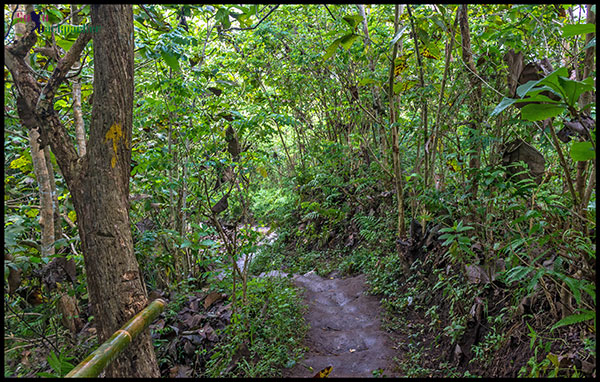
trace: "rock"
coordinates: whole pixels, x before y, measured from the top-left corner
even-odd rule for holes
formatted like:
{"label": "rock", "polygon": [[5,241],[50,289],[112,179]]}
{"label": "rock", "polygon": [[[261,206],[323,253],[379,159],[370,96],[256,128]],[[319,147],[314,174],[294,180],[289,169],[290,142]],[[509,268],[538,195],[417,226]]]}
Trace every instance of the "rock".
{"label": "rock", "polygon": [[486,284],[490,282],[490,278],[487,274],[486,269],[480,265],[465,265],[466,276],[468,281],[473,284],[477,284],[481,283]]}

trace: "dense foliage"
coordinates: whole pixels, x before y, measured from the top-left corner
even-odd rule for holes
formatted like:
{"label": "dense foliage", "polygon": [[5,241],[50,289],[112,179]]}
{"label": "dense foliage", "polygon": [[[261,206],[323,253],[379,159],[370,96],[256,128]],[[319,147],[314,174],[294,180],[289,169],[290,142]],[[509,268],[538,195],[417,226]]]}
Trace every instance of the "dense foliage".
{"label": "dense foliage", "polygon": [[[148,291],[171,301],[160,325],[151,327],[162,376],[277,376],[298,361],[304,327],[297,292],[287,278],[257,278],[262,272],[368,274],[370,291],[382,298],[388,329],[400,345],[397,369],[405,376],[595,376],[596,353],[595,6],[519,4],[449,5],[241,5],[134,5],[135,90],[130,189],[130,218],[136,257]],[[96,346],[74,207],[52,152],[48,152],[58,225],[51,253],[44,252],[40,214],[43,205],[29,135],[19,118],[14,80],[5,66],[5,224],[5,376],[64,375]],[[77,10],[79,26],[89,24],[89,6],[35,5],[44,28],[28,61],[42,85],[57,66],[56,55],[63,57],[78,36],[78,31],[51,31],[52,24],[73,24],[72,11]],[[76,107],[89,130],[94,93],[94,51],[89,43],[71,81],[60,87],[53,106],[75,141]],[[70,330],[59,309],[65,293],[76,300],[82,327]],[[19,21],[12,6],[5,4],[5,45],[15,40]],[[203,320],[181,327],[185,306],[203,310]],[[191,338],[199,324],[218,329],[215,337]],[[266,244],[256,227],[268,227],[279,235],[274,243]],[[227,295],[219,306],[204,302],[214,293]],[[75,262],[73,271],[60,271],[60,258]],[[81,105],[74,102],[74,78],[79,78]]]}

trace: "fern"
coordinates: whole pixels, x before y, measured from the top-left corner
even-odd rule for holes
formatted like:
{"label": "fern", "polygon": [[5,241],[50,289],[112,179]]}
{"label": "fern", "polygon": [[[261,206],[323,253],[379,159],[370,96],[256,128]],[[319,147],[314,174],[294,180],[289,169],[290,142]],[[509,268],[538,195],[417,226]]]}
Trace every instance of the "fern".
{"label": "fern", "polygon": [[360,215],[355,217],[351,220],[359,227],[359,235],[369,242],[374,242],[380,235],[380,229],[381,219],[377,217],[373,216],[368,216]]}
{"label": "fern", "polygon": [[311,211],[303,216],[302,221],[307,221],[317,219],[319,216],[319,212],[317,211]]}

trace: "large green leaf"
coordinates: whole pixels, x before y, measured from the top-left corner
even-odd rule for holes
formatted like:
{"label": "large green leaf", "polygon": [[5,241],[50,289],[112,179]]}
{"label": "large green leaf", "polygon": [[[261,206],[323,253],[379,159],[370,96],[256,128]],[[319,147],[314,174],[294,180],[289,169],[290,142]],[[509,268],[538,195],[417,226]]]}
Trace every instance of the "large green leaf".
{"label": "large green leaf", "polygon": [[337,49],[340,44],[341,40],[341,38],[338,38],[327,48],[324,57],[323,55],[323,60],[327,60],[328,59],[334,55]]}
{"label": "large green leaf", "polygon": [[[541,102],[558,104],[560,102],[558,101],[553,100],[546,96],[541,94],[537,94],[536,95],[537,91],[533,91],[528,93],[528,94],[532,96],[524,98],[521,100],[517,100],[520,102]],[[545,90],[541,90],[539,91],[543,91]]]}
{"label": "large green leaf", "polygon": [[563,77],[558,77],[558,81],[563,88],[566,99],[567,104],[572,107],[576,104],[579,99],[580,95],[585,92],[594,90],[593,81],[592,77],[588,77],[583,81],[576,81]]}
{"label": "large green leaf", "polygon": [[547,85],[558,94],[562,94],[562,88],[558,81],[558,76],[568,77],[568,71],[566,67],[561,67],[556,70],[545,77],[537,81],[533,80],[521,85],[517,89],[517,96],[522,97],[530,91],[537,85]]}
{"label": "large green leaf", "polygon": [[168,52],[162,51],[161,50],[161,55],[164,60],[174,71],[179,72],[180,72],[180,68],[178,60],[176,56]]}
{"label": "large green leaf", "polygon": [[499,114],[505,109],[509,106],[517,102],[517,100],[512,98],[504,97],[500,103],[495,108],[490,115],[491,116],[493,117]]}
{"label": "large green leaf", "polygon": [[228,29],[231,25],[230,21],[229,20],[229,10],[225,8],[221,7],[222,8],[219,8],[215,16],[215,19],[221,23],[225,29]]}
{"label": "large green leaf", "polygon": [[362,16],[358,15],[347,15],[343,17],[343,19],[353,30],[358,24],[358,23],[362,22],[363,18]]}
{"label": "large green leaf", "polygon": [[584,142],[576,142],[574,141],[571,146],[570,153],[571,158],[575,161],[586,161],[595,158],[595,152],[591,142],[588,141]]}
{"label": "large green leaf", "polygon": [[559,327],[569,325],[586,321],[593,319],[595,320],[596,316],[596,312],[591,310],[586,310],[584,313],[571,315],[564,318],[557,322],[551,329],[551,331]]}
{"label": "large green leaf", "polygon": [[349,33],[341,38],[340,43],[343,48],[347,50],[351,47],[354,42],[359,36],[353,33]]}
{"label": "large green leaf", "polygon": [[564,106],[552,104],[529,104],[521,108],[522,118],[531,121],[538,121],[557,116],[561,114],[565,110]]}
{"label": "large green leaf", "polygon": [[522,98],[528,92],[538,84],[542,81],[540,80],[531,80],[526,83],[519,86],[516,90],[516,95]]}
{"label": "large green leaf", "polygon": [[567,25],[562,28],[563,36],[564,37],[570,37],[576,35],[591,33],[595,33],[596,28],[595,24],[591,24],[589,23],[587,24],[583,24]]}
{"label": "large green leaf", "polygon": [[56,42],[58,46],[59,46],[68,52],[73,44],[75,42],[67,40],[58,38]]}

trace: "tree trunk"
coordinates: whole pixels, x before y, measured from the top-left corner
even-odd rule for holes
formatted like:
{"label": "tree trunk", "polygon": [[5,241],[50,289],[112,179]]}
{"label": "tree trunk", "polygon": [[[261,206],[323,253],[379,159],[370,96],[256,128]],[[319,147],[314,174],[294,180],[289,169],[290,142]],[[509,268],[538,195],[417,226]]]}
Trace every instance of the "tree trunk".
{"label": "tree trunk", "polygon": [[[481,129],[481,101],[482,93],[481,84],[477,76],[477,70],[473,60],[471,48],[467,5],[463,4],[459,6],[459,19],[462,41],[462,57],[464,62],[468,69],[468,74],[471,90],[472,88],[472,97],[470,97],[470,102],[472,117],[472,122],[471,127],[473,131]],[[477,174],[480,167],[480,163],[481,147],[479,134],[470,134],[470,138],[474,152],[470,156],[469,164],[471,171],[471,186],[469,191],[471,195],[471,200],[476,199],[478,187]]]}
{"label": "tree trunk", "polygon": [[[51,183],[54,183],[54,178],[50,179],[49,169],[52,165],[47,163],[44,149],[40,146],[39,141],[40,135],[38,129],[29,129],[28,135],[34,173],[38,184],[40,203],[40,213],[39,220],[41,236],[41,251],[40,255],[47,258],[54,254],[54,244],[55,238],[60,238],[60,236],[55,237],[53,209],[52,190]],[[24,36],[26,32],[26,24],[19,23],[14,26],[16,36]],[[21,112],[25,106],[25,100],[20,97],[17,101],[17,107]],[[20,7],[19,11],[31,12],[34,9],[29,5],[27,8]]]}
{"label": "tree trunk", "polygon": [[[427,100],[425,96],[421,96],[421,120],[423,128],[423,156],[425,169],[423,173],[423,184],[426,189],[428,185],[429,162],[427,142],[428,140],[428,130],[427,107]],[[410,9],[410,5],[407,4],[407,8],[412,32],[412,36],[414,40],[416,56],[419,70],[419,79],[420,87],[424,89],[424,78],[422,57],[419,48],[419,41],[414,24],[414,18]],[[415,172],[420,174],[420,169],[421,157],[417,154],[416,161]],[[413,210],[412,212],[413,218],[416,212],[417,211]],[[418,154],[420,146],[419,144],[417,152]]]}
{"label": "tree trunk", "polygon": [[[103,342],[133,316],[148,304],[147,295],[134,253],[129,218],[129,186],[133,101],[133,14],[131,5],[92,5],[92,24],[100,28],[94,36],[93,43],[95,60],[94,69],[94,98],[88,147],[88,159],[79,186],[71,190],[75,207],[85,261],[89,294],[98,324],[99,341]],[[107,369],[107,377],[156,377],[160,376],[149,332],[145,330]]]}
{"label": "tree trunk", "polygon": [[443,99],[445,86],[448,75],[450,64],[450,60],[454,44],[455,32],[458,21],[458,11],[453,26],[449,31],[450,36],[450,42],[446,43],[445,58],[444,72],[440,88],[440,94],[438,100],[437,108],[434,125],[432,133],[432,143],[431,148],[432,148],[430,173],[431,171],[431,179],[433,179],[437,190],[443,189],[442,177],[443,179],[443,165],[440,166],[440,170],[441,174],[436,174],[436,165],[435,167],[436,154],[438,150],[438,142],[440,131],[440,122],[441,111],[443,104]]}
{"label": "tree trunk", "polygon": [[[591,161],[591,172],[587,182],[587,186],[580,189],[579,194],[581,197],[581,209],[584,213],[582,214],[587,217],[588,204],[591,196],[591,192],[594,188],[596,177],[596,158]],[[583,65],[583,79],[588,78],[592,73],[595,67],[594,61],[596,54],[596,46],[592,46],[586,49]],[[588,91],[581,96],[581,107],[585,106],[595,101],[595,93]],[[586,23],[591,24],[595,24],[595,12],[592,11],[592,4],[586,4]],[[585,44],[587,45],[597,35],[594,33],[586,34]],[[577,175],[579,176],[581,167],[585,169],[586,165],[589,161],[585,162],[581,161],[577,163],[578,172]],[[588,224],[584,223],[584,232],[588,233]],[[581,181],[585,186],[585,179]]]}
{"label": "tree trunk", "polygon": [[[404,201],[402,181],[402,173],[399,150],[398,126],[396,124],[396,112],[395,99],[393,87],[394,83],[394,74],[395,60],[398,50],[398,41],[394,45],[391,59],[391,63],[389,79],[389,96],[390,118],[390,123],[392,131],[393,141],[392,147],[393,151],[393,158],[394,178],[396,191],[398,215],[397,234],[398,237],[402,237],[406,234],[404,219]],[[400,5],[395,5],[394,35],[398,32],[399,26],[399,19],[401,12]]]}
{"label": "tree trunk", "polygon": [[[81,104],[81,80],[79,74],[72,79],[73,87],[72,86],[73,101],[73,110],[75,130],[76,137],[79,156],[84,156],[86,153],[86,147],[85,130]],[[76,12],[76,5],[71,5],[72,23],[74,25],[80,25],[79,16]],[[80,68],[80,63],[78,59],[72,69],[76,70]]]}
{"label": "tree trunk", "polygon": [[49,178],[48,169],[43,149],[41,149],[38,142],[39,134],[37,130],[33,129],[29,131],[29,140],[31,149],[31,153],[34,172],[38,183],[40,200],[40,214],[39,223],[41,227],[41,257],[49,257],[54,254],[54,244],[55,238],[52,193],[50,183],[55,180]]}

